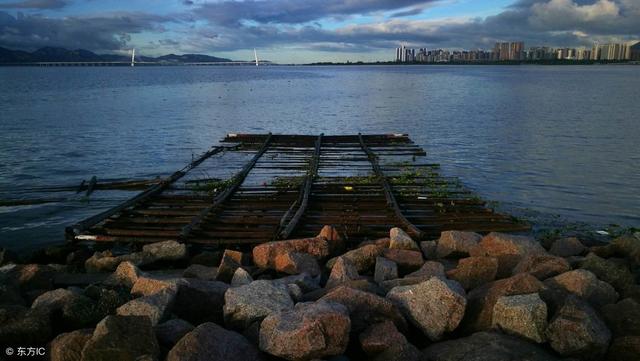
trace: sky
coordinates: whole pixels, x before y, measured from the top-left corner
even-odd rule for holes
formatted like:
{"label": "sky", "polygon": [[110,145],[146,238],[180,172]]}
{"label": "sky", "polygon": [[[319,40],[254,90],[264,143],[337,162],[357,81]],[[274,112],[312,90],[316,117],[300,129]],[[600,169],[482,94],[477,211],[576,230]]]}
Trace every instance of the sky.
{"label": "sky", "polygon": [[239,60],[251,59],[255,47],[260,58],[282,63],[304,63],[322,61],[388,61],[394,58],[394,48],[403,45],[416,48],[477,49],[491,49],[496,41],[524,41],[526,46],[591,47],[594,42],[603,43],[640,39],[640,0],[284,0],[0,0],[0,47],[32,51],[45,46],[85,49],[99,53],[128,53],[134,47],[137,54],[152,56],[191,53],[207,54]]}

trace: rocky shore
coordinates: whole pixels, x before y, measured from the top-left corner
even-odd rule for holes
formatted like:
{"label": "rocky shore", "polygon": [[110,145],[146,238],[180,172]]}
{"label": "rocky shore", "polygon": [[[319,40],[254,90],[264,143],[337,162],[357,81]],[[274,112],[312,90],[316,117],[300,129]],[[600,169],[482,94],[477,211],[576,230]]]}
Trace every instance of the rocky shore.
{"label": "rocky shore", "polygon": [[118,253],[114,250],[96,251],[68,246],[55,247],[33,256],[32,263],[19,263],[8,250],[0,250],[0,346],[6,359],[19,359],[31,348],[44,347],[45,358],[56,361],[87,360],[317,360],[426,360],[430,361],[489,360],[640,360],[640,234],[622,236],[605,245],[593,245],[576,238],[564,238],[540,242],[527,236],[492,233],[485,235],[455,231],[443,232],[438,240],[416,242],[398,227],[390,230],[389,237],[349,247],[335,228],[326,225],[317,237],[264,243],[249,250],[208,251],[171,241],[148,244],[132,253]]}

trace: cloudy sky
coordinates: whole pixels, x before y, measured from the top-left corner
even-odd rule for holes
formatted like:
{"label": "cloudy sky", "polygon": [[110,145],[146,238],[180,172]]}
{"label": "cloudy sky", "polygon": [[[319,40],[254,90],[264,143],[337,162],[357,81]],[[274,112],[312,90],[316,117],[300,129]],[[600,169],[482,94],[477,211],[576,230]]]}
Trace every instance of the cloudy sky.
{"label": "cloudy sky", "polygon": [[0,0],[0,47],[28,50],[49,46],[86,49],[101,53],[124,53],[135,47],[138,54],[157,55],[172,53],[201,53],[239,59],[251,58],[255,47],[262,58],[284,63],[298,63],[320,61],[390,60],[393,56],[393,49],[400,44],[416,47],[462,49],[489,48],[497,41],[525,41],[527,47],[538,45],[561,46],[590,46],[594,42],[619,41],[640,38],[640,0],[243,0]]}

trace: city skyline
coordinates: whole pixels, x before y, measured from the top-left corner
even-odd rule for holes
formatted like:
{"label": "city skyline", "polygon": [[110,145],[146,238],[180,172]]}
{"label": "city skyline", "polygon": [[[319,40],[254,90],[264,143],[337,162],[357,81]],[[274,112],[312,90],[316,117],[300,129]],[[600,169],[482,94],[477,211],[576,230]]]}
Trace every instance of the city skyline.
{"label": "city skyline", "polygon": [[32,51],[45,46],[85,49],[100,53],[125,53],[135,47],[140,54],[152,56],[170,53],[200,53],[235,59],[251,59],[254,47],[267,59],[282,63],[301,63],[317,61],[373,61],[389,59],[389,50],[402,43],[411,48],[490,49],[496,42],[510,42],[513,38],[533,45],[574,48],[589,47],[594,43],[619,43],[634,39],[640,32],[640,2],[633,0],[491,0],[482,2],[467,0],[355,0],[347,2],[335,0],[311,0],[303,2],[294,0],[230,1],[173,0],[157,2],[138,0],[121,1],[115,0],[0,0],[0,47]]}

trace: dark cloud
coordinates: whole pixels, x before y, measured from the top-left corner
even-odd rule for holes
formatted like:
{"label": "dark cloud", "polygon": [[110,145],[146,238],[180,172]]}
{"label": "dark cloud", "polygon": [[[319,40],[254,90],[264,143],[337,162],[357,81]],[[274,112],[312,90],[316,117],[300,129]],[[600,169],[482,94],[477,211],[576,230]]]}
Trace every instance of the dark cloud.
{"label": "dark cloud", "polygon": [[0,3],[0,9],[60,9],[66,6],[70,2],[66,0],[24,0],[22,1],[16,1],[12,2]]}

